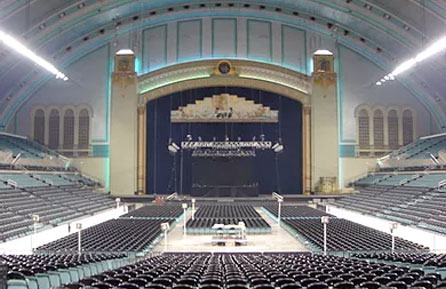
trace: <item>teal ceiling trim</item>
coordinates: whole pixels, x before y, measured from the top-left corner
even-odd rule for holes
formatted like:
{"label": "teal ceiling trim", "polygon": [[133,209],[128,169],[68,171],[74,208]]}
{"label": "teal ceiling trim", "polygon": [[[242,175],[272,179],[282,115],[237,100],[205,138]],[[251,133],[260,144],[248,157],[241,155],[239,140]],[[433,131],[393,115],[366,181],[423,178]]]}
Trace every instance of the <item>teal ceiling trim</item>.
{"label": "teal ceiling trim", "polygon": [[[202,17],[244,17],[256,19],[271,20],[299,27],[308,30],[323,34],[333,38],[341,44],[357,52],[367,58],[367,59],[381,68],[387,70],[391,69],[388,62],[381,59],[375,54],[361,46],[353,42],[347,37],[337,36],[336,38],[328,31],[322,27],[305,22],[295,18],[291,19],[279,17],[279,15],[265,15],[249,11],[216,11],[206,10],[208,11],[195,12],[188,14],[178,14],[168,19],[147,20],[136,25],[129,25],[120,29],[117,34],[108,34],[94,42],[90,43],[79,50],[71,54],[62,61],[62,68],[77,60],[91,50],[99,47],[109,42],[114,38],[132,31],[142,29],[150,26],[184,19]],[[413,88],[411,84],[406,83],[405,87],[420,99],[431,112],[437,122],[441,127],[444,126],[444,121],[437,109],[429,100],[430,99],[418,90]],[[5,125],[9,122],[15,111],[23,102],[23,100],[30,96],[34,92],[28,88],[14,103],[3,118],[1,124]],[[35,83],[31,87],[36,88]],[[42,83],[42,80],[37,83]]]}

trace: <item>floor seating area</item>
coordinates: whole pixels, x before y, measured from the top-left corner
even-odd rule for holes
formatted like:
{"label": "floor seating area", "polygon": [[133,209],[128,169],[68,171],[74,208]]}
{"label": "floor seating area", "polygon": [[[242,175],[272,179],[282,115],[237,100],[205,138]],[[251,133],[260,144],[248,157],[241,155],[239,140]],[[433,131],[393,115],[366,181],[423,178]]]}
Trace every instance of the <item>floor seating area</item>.
{"label": "floor seating area", "polygon": [[[171,224],[178,222],[180,216],[183,212],[180,204],[167,204],[163,205],[151,205],[142,207],[118,218],[87,228],[81,232],[82,252],[147,252],[157,243],[161,236],[161,223],[167,222]],[[74,252],[78,250],[78,233],[76,232],[67,236],[37,248],[38,252],[44,252],[61,253]]]}
{"label": "floor seating area", "polygon": [[400,263],[412,265],[422,265],[425,267],[432,266],[440,268],[446,268],[446,254],[424,253],[385,253],[368,253],[356,254],[351,257],[371,260],[382,261]]}
{"label": "floor seating area", "polygon": [[424,187],[388,186],[371,186],[358,188],[360,193],[337,200],[334,204],[335,206],[390,220],[404,224],[415,226],[439,233],[446,234],[446,192],[436,190]]}
{"label": "floor seating area", "polygon": [[167,204],[163,205],[147,205],[123,215],[122,218],[128,217],[129,218],[135,217],[136,218],[154,218],[159,219],[174,218],[178,218],[182,213],[183,215],[183,210],[180,204]]}
{"label": "floor seating area", "polygon": [[115,204],[114,200],[105,195],[93,192],[90,188],[86,188],[78,185],[70,185],[72,186],[50,187],[28,187],[20,189],[4,188],[0,188],[0,241],[5,241],[15,237],[22,236],[32,232],[33,226],[32,216],[37,214],[40,218],[38,228],[48,225],[52,226],[101,211],[112,208]]}
{"label": "floor seating area", "polygon": [[[344,219],[330,218],[327,228],[327,250],[337,252],[350,251],[364,251],[387,250],[391,250],[391,235]],[[318,217],[310,219],[285,219],[283,222],[297,234],[301,238],[307,241],[316,249],[323,250],[323,225]],[[425,250],[429,249],[418,244],[399,238],[395,238],[395,246],[396,250]]]}
{"label": "floor seating area", "polygon": [[[286,205],[282,205],[281,208],[281,218],[300,218],[298,217],[306,218],[319,217],[329,215],[326,212],[302,205],[303,206]],[[278,207],[277,203],[273,204],[265,205],[263,208],[267,210],[268,212],[276,217],[278,217]]]}
{"label": "floor seating area", "polygon": [[[321,221],[321,216],[329,216],[329,222],[327,225],[327,251],[339,252],[346,251],[360,251],[387,250],[391,250],[391,235],[370,228],[344,219],[337,218],[323,211],[306,206],[281,206],[281,218],[285,228],[294,236],[311,249],[317,251],[323,250],[323,225]],[[422,250],[427,249],[422,246],[396,237],[396,248],[400,250]],[[277,218],[277,206],[266,206],[265,209]]]}
{"label": "floor seating area", "polygon": [[332,256],[328,256],[292,253],[279,254],[275,253],[267,254],[254,253],[240,254],[214,254],[166,253],[159,256],[148,258],[139,262],[83,279],[78,282],[67,284],[63,288],[77,289],[82,288],[119,288],[136,289],[140,288],[155,289],[190,289],[194,288],[213,289],[221,288],[236,289],[246,289],[250,288],[263,289],[293,289],[297,288],[320,289],[334,288],[339,289],[368,288],[366,289],[393,288],[405,289],[412,288],[421,288],[430,289],[445,286],[441,279],[441,275],[435,272],[427,273],[421,270],[408,267]]}
{"label": "floor seating area", "polygon": [[6,264],[8,268],[8,288],[12,288],[47,289],[69,283],[98,274],[105,271],[116,269],[129,263],[129,258],[124,254],[98,254],[64,255],[48,255],[43,254],[39,255],[0,255],[0,262]]}
{"label": "floor seating area", "polygon": [[227,225],[232,224],[236,225],[240,222],[244,222],[247,229],[247,233],[270,233],[271,229],[269,225],[260,215],[255,209],[254,206],[247,204],[200,204],[194,215],[194,219],[189,219],[186,226],[188,233],[207,234],[215,232],[211,228],[216,224],[223,224]]}

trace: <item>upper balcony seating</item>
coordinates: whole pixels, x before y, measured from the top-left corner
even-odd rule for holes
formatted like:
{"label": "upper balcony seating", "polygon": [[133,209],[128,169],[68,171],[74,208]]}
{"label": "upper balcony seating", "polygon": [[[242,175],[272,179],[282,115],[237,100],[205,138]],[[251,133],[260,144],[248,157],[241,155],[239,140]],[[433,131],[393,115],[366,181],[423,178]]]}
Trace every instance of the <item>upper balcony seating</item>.
{"label": "upper balcony seating", "polygon": [[172,288],[179,289],[190,289],[194,288],[213,289],[223,288],[234,289],[247,289],[251,288],[260,289],[298,289],[302,288],[315,289],[326,289],[331,288],[342,289],[365,288],[369,289],[386,288],[397,288],[406,289],[411,287],[424,288],[433,288],[442,284],[441,277],[437,274],[428,274],[421,270],[413,269],[408,267],[333,256],[327,256],[292,253],[279,253],[211,254],[168,253],[148,258],[140,261],[135,264],[122,267],[118,270],[112,270],[61,287],[70,289],[91,288],[162,289]]}
{"label": "upper balcony seating", "polygon": [[446,164],[446,134],[440,134],[431,136],[420,138],[414,142],[380,159],[379,166],[381,169],[386,170],[396,169],[403,170],[415,168],[422,170],[427,167],[434,169],[436,168],[443,169]]}
{"label": "upper balcony seating", "polygon": [[442,173],[431,172],[418,174],[413,173],[383,174],[379,174],[369,175],[354,182],[354,185],[359,186],[369,186],[373,185],[382,186],[404,186],[413,187],[434,188],[438,188],[441,182],[446,180],[446,174]]}
{"label": "upper balcony seating", "polygon": [[415,226],[440,233],[446,234],[446,193],[438,190],[424,187],[412,186],[416,184],[412,182],[406,185],[411,185],[411,187],[405,186],[399,186],[395,187],[391,186],[385,187],[384,186],[377,190],[370,191],[370,187],[360,188],[359,194],[351,195],[336,201],[334,205],[340,207],[361,212],[401,223]]}
{"label": "upper balcony seating", "polygon": [[14,162],[16,166],[23,166],[29,169],[43,169],[54,168],[66,170],[67,169],[68,159],[67,159],[55,152],[35,142],[24,137],[4,133],[0,133],[0,164],[9,166]]}

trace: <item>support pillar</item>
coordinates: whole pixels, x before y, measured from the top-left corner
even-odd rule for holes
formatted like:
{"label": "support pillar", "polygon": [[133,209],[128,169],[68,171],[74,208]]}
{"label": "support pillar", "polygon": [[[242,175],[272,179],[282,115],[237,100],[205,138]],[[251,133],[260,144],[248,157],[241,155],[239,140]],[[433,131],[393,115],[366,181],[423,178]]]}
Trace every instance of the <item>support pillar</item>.
{"label": "support pillar", "polygon": [[302,133],[303,142],[302,146],[303,152],[303,165],[302,169],[303,173],[303,194],[309,195],[311,192],[311,106],[303,106],[303,135]]}
{"label": "support pillar", "polygon": [[142,105],[137,108],[138,118],[138,141],[137,154],[138,158],[137,163],[137,194],[145,194],[146,178],[146,119],[146,105]]}
{"label": "support pillar", "polygon": [[138,101],[137,92],[137,76],[135,70],[135,57],[132,51],[128,50],[121,50],[116,54],[114,71],[112,75],[111,106],[110,129],[110,189],[113,194],[131,195],[137,191],[137,155],[138,141],[137,137],[138,133],[138,122],[137,105]]}
{"label": "support pillar", "polygon": [[337,89],[337,75],[334,71],[334,57],[332,53],[322,49],[314,54],[314,71],[312,75],[311,115],[311,172],[312,191],[320,192],[324,184],[324,193],[328,193],[337,191],[339,187],[339,149],[338,126]]}

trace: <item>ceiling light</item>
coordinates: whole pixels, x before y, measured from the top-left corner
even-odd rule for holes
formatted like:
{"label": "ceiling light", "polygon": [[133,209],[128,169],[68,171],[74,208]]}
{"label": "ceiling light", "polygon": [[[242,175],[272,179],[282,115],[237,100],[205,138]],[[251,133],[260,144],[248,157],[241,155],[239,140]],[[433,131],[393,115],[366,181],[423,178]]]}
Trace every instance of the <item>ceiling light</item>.
{"label": "ceiling light", "polygon": [[46,70],[55,75],[57,79],[62,79],[65,81],[69,80],[65,75],[54,66],[50,63],[39,56],[22,44],[17,40],[8,34],[0,30],[0,41],[5,45],[22,55],[31,60]]}
{"label": "ceiling light", "polygon": [[394,80],[396,76],[397,76],[407,71],[415,66],[419,63],[433,56],[446,50],[446,35],[432,44],[414,57],[407,60],[402,63],[398,66],[389,74],[384,77],[387,80]]}

